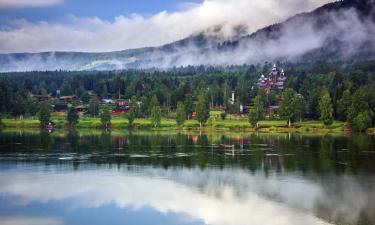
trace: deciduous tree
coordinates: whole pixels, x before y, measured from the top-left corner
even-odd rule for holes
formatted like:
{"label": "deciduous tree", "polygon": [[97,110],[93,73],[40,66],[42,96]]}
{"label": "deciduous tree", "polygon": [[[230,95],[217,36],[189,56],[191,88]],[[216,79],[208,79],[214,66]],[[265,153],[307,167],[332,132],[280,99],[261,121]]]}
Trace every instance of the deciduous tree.
{"label": "deciduous tree", "polygon": [[331,99],[329,93],[325,93],[322,97],[319,103],[320,120],[327,126],[332,124],[333,122],[333,109]]}
{"label": "deciduous tree", "polygon": [[302,97],[297,94],[293,89],[288,88],[282,95],[282,100],[280,105],[279,112],[280,117],[287,120],[289,125],[295,121],[299,118],[301,118],[302,113],[304,108],[303,105],[303,101]]}
{"label": "deciduous tree", "polygon": [[40,104],[40,109],[38,115],[41,127],[45,127],[48,123],[50,121],[51,115],[50,103],[47,101],[45,101]]}
{"label": "deciduous tree", "polygon": [[353,120],[352,125],[354,129],[354,130],[359,131],[365,131],[369,128],[371,127],[372,121],[372,115],[371,111],[362,111],[364,112],[360,112]]}
{"label": "deciduous tree", "polygon": [[161,110],[160,106],[154,106],[151,111],[151,122],[153,127],[160,127],[161,123]]}
{"label": "deciduous tree", "polygon": [[100,119],[103,127],[107,129],[108,128],[109,128],[111,124],[111,120],[112,116],[111,115],[111,111],[109,107],[105,107],[102,111],[100,115]]}
{"label": "deciduous tree", "polygon": [[202,127],[204,123],[206,123],[209,117],[209,103],[207,98],[206,91],[204,88],[202,88],[199,93],[198,98],[198,100],[196,108],[197,119],[200,124],[200,127]]}
{"label": "deciduous tree", "polygon": [[254,128],[258,122],[263,119],[264,119],[264,116],[265,110],[261,96],[260,97],[259,95],[254,98],[254,106],[250,109],[248,117],[250,125],[251,124]]}
{"label": "deciduous tree", "polygon": [[178,126],[182,126],[184,123],[186,119],[186,113],[184,104],[182,102],[178,102],[177,106],[176,115],[176,121]]}
{"label": "deciduous tree", "polygon": [[137,100],[136,96],[133,96],[130,101],[130,105],[129,106],[130,108],[127,114],[127,116],[129,127],[132,127],[135,119],[136,119],[137,115],[138,107]]}

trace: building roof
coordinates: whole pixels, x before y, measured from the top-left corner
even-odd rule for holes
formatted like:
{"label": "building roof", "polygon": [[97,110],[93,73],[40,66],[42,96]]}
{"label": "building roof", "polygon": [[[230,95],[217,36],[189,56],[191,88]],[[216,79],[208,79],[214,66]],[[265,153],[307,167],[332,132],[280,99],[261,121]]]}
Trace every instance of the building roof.
{"label": "building roof", "polygon": [[74,95],[72,96],[62,96],[58,98],[60,99],[69,99],[78,98],[78,97]]}

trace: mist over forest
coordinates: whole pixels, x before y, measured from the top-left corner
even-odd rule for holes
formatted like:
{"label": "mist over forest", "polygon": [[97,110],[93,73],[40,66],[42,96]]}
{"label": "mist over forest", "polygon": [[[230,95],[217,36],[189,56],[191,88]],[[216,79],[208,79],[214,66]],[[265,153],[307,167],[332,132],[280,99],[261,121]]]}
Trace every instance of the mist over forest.
{"label": "mist over forest", "polygon": [[354,60],[373,59],[375,55],[375,16],[373,0],[345,0],[327,4],[309,13],[302,13],[292,17],[283,22],[266,27],[248,35],[248,28],[246,24],[220,24],[192,35],[179,41],[157,47],[141,48],[121,51],[100,53],[66,52],[25,53],[5,54],[0,55],[0,72],[22,71],[67,70],[71,71],[92,70],[114,70],[150,68],[166,69],[176,67],[193,65],[222,66],[264,63],[266,61],[284,61],[299,62],[323,60],[331,61],[344,60]]}

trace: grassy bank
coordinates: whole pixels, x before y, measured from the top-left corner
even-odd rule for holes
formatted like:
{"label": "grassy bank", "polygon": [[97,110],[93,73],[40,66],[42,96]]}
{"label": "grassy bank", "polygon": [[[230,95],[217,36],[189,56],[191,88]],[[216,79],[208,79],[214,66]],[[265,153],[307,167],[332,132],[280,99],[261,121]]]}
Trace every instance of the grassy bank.
{"label": "grassy bank", "polygon": [[[331,126],[326,126],[318,121],[307,121],[294,123],[292,127],[289,128],[286,121],[260,121],[258,131],[263,132],[296,132],[305,133],[312,132],[310,133],[335,132],[343,132],[344,124],[343,122],[334,122]],[[162,118],[161,125],[159,128],[153,128],[149,119],[136,119],[134,123],[134,128],[140,130],[196,130],[200,129],[198,121],[194,120],[190,120],[186,121],[183,127],[177,126],[175,120]],[[222,130],[251,131],[255,131],[245,119],[238,118],[233,119],[216,120],[211,123],[206,125],[203,129],[206,130]],[[39,122],[37,119],[29,118],[27,119],[3,119],[3,125],[7,128],[39,128]],[[101,123],[99,118],[81,117],[76,128],[83,129],[100,129]],[[128,129],[128,122],[126,118],[114,116],[111,121],[113,129]],[[58,116],[54,116],[52,119],[58,128],[62,128],[66,127],[66,121],[64,117]],[[375,129],[371,131],[375,133]]]}

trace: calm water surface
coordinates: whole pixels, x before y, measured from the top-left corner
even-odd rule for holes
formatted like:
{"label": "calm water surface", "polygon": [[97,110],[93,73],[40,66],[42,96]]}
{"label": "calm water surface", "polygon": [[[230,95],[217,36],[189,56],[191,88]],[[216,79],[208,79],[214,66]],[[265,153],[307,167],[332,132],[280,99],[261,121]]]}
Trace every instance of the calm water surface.
{"label": "calm water surface", "polygon": [[56,132],[49,134],[32,131],[2,130],[0,134],[0,224],[5,225],[120,224],[173,224],[252,225],[367,224],[375,224],[375,137],[366,135],[338,136],[314,136],[282,134],[222,133],[186,133],[114,132],[110,134],[97,132]]}

